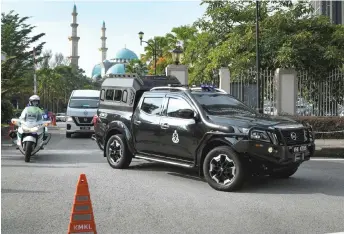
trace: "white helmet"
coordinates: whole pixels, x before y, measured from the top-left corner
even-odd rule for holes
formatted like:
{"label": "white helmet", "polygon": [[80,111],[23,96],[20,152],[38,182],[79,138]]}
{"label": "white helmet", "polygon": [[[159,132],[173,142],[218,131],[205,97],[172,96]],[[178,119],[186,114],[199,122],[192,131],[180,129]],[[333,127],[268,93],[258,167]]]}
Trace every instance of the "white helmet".
{"label": "white helmet", "polygon": [[34,95],[30,97],[29,100],[29,105],[32,106],[38,106],[40,103],[40,97],[38,95]]}

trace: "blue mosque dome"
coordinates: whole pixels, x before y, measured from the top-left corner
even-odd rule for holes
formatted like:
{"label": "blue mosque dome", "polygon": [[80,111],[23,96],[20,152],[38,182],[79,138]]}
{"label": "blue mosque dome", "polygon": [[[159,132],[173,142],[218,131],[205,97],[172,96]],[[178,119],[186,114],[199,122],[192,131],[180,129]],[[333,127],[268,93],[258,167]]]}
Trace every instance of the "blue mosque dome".
{"label": "blue mosque dome", "polygon": [[116,64],[114,65],[108,69],[109,70],[105,73],[108,74],[125,74],[125,65],[123,64]]}
{"label": "blue mosque dome", "polygon": [[138,59],[138,56],[132,51],[126,48],[124,48],[120,50],[116,53],[115,59],[122,59],[129,60]]}
{"label": "blue mosque dome", "polygon": [[92,71],[92,76],[91,74],[92,77],[97,76],[101,74],[101,66],[102,65],[99,64],[95,65]]}

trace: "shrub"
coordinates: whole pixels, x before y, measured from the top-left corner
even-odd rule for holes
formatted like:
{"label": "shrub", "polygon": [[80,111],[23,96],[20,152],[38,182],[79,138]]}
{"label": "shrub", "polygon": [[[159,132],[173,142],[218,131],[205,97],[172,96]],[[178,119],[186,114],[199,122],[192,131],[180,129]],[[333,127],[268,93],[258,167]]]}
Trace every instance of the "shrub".
{"label": "shrub", "polygon": [[344,139],[344,117],[329,117],[307,116],[294,116],[290,117],[289,115],[289,118],[291,118],[299,122],[304,123],[308,123],[312,126],[313,130],[315,133],[315,138],[318,139]]}
{"label": "shrub", "polygon": [[5,99],[1,101],[1,122],[3,123],[7,123],[13,118],[14,112],[14,108],[11,102],[10,101]]}

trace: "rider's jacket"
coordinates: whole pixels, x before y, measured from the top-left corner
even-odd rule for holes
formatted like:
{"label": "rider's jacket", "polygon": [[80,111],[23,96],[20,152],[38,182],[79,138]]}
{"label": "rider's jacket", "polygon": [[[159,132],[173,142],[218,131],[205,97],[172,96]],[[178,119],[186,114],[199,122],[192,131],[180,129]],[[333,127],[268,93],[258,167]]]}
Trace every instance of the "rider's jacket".
{"label": "rider's jacket", "polygon": [[41,117],[44,113],[45,112],[38,107],[34,106],[27,106],[29,107],[25,107],[25,108],[22,112],[20,117],[18,118],[23,119],[25,119],[29,117],[29,118],[32,117],[36,118],[38,117],[39,119],[38,115],[41,115]]}

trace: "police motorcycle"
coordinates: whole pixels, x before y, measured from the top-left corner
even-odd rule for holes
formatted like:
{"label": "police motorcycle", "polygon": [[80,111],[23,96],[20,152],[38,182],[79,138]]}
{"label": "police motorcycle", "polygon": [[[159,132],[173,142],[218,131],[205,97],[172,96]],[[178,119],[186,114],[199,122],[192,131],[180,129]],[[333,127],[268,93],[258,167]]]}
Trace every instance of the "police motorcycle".
{"label": "police motorcycle", "polygon": [[50,133],[47,133],[47,125],[52,121],[44,119],[48,118],[38,111],[34,109],[37,107],[28,107],[27,112],[23,118],[12,118],[10,122],[19,128],[15,131],[11,131],[9,135],[12,139],[13,142],[25,157],[25,162],[30,162],[31,157],[36,154],[40,150],[45,148],[42,147],[50,141],[51,135]]}

